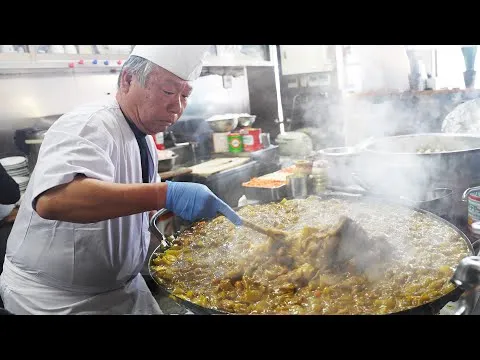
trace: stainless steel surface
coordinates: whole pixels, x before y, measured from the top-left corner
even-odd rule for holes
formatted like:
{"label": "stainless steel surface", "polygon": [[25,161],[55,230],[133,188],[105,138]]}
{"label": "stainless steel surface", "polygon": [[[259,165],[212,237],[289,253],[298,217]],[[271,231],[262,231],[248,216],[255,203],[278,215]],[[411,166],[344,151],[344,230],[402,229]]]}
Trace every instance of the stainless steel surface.
{"label": "stainless steel surface", "polygon": [[352,178],[352,173],[355,173],[358,165],[359,154],[354,147],[331,147],[329,148],[321,149],[314,155],[315,157],[326,161],[328,165],[327,166],[328,181],[331,185],[338,186],[347,186],[355,182]]}
{"label": "stainless steel surface", "polygon": [[175,164],[176,161],[179,156],[176,154],[172,155],[174,156],[168,158],[159,160],[158,163],[158,172],[165,172],[171,170]]}
{"label": "stainless steel surface", "polygon": [[283,185],[278,187],[270,188],[249,187],[243,186],[244,193],[248,200],[257,200],[263,202],[268,202],[277,201],[281,200],[287,196],[287,185]]}
{"label": "stainless steel surface", "polygon": [[400,200],[411,206],[429,211],[439,216],[445,217],[449,217],[451,214],[452,200],[452,196],[453,192],[452,189],[446,188],[438,188],[427,191],[422,197],[417,199],[413,199],[406,195],[400,195]]}
{"label": "stainless steel surface", "polygon": [[238,118],[233,116],[229,117],[227,117],[216,119],[208,119],[207,122],[212,130],[215,132],[219,132],[220,133],[225,132],[229,132],[233,130],[237,127],[238,123]]}
{"label": "stainless steel surface", "polygon": [[465,291],[462,295],[458,302],[458,307],[455,313],[458,315],[471,315],[475,309],[475,306],[478,300],[478,296],[480,288],[480,257],[476,256],[470,256],[461,260],[460,264],[457,267],[451,280],[453,283]]}
{"label": "stainless steel surface", "polygon": [[242,127],[250,127],[254,124],[256,117],[255,115],[241,115],[243,116],[238,116],[238,125]]}
{"label": "stainless steel surface", "polygon": [[[34,126],[37,119],[67,112],[82,104],[98,101],[115,95],[117,85],[118,73],[82,73],[70,71],[63,73],[26,74],[14,74],[6,76],[0,76],[0,96],[3,100],[0,104],[0,153],[14,153],[18,151],[13,140],[15,130]],[[189,103],[182,117],[183,119],[192,118],[207,118],[212,115],[220,113],[250,113],[249,89],[246,76],[242,76],[232,79],[232,88],[224,89],[221,76],[212,75],[199,78],[195,83],[195,90],[189,99]]]}
{"label": "stainless steel surface", "polygon": [[287,178],[287,193],[290,197],[297,198],[306,198],[308,195],[309,185],[308,176],[290,175]]}
{"label": "stainless steel surface", "polygon": [[178,155],[178,157],[175,162],[175,166],[185,164],[195,164],[195,154],[194,149],[196,144],[192,143],[179,143],[175,146],[167,149]]}
{"label": "stainless steel surface", "polygon": [[271,144],[270,134],[268,133],[262,133],[261,136],[261,143],[264,149],[269,148]]}
{"label": "stainless steel surface", "polygon": [[[158,228],[157,226],[157,222],[158,218],[167,213],[169,211],[166,209],[161,209],[155,213],[151,218],[149,222],[149,230],[160,242],[162,246],[168,246],[169,244],[166,237],[164,235]],[[154,255],[155,251],[154,251],[151,256],[150,260],[151,260],[153,255]],[[151,263],[149,260],[149,264]]]}
{"label": "stainless steel surface", "polygon": [[467,188],[462,195],[462,201],[468,201],[468,197],[471,192],[479,191],[480,190],[480,186],[475,186],[477,187]]}

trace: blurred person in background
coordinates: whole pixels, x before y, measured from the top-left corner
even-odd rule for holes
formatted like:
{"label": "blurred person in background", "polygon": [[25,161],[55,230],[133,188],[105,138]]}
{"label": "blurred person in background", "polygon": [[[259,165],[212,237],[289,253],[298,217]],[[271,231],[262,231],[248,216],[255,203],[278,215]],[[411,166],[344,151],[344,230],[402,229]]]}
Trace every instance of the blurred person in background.
{"label": "blurred person in background", "polygon": [[140,273],[146,260],[150,240],[148,214],[164,207],[186,220],[193,221],[200,218],[212,218],[220,212],[236,224],[242,223],[235,212],[204,185],[192,183],[158,182],[158,155],[151,135],[162,132],[178,120],[184,111],[193,88],[193,81],[200,77],[204,55],[210,46],[196,45],[137,45],[120,71],[116,97],[79,107],[59,118],[48,130],[43,141],[36,164],[8,241],[3,272],[0,279],[0,292],[6,309],[15,314],[162,314],[160,309]]}
{"label": "blurred person in background", "polygon": [[[11,231],[17,210],[15,205],[20,199],[20,193],[19,186],[11,176],[7,172],[4,167],[0,163],[0,274],[2,272],[7,240]],[[3,303],[0,298],[0,315],[3,311]]]}
{"label": "blurred person in background", "polygon": [[2,271],[5,253],[7,240],[12,228],[16,213],[16,208],[15,204],[20,200],[20,193],[19,186],[11,176],[7,172],[4,167],[0,163],[0,275]]}

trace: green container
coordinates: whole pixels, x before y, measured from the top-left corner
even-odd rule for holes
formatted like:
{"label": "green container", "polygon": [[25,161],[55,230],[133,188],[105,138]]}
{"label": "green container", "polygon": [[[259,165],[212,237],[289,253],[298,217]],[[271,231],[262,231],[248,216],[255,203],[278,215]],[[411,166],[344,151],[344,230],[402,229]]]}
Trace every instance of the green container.
{"label": "green container", "polygon": [[234,153],[238,153],[243,152],[243,138],[241,134],[237,133],[232,133],[228,135],[228,140],[229,152]]}

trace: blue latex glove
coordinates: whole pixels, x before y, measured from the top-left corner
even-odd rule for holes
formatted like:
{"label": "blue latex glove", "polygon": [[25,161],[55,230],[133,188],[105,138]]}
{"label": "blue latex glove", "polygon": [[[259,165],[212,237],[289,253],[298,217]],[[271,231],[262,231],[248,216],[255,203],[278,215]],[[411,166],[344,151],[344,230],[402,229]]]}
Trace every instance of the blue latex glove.
{"label": "blue latex glove", "polygon": [[204,218],[212,218],[216,216],[218,212],[222,214],[236,225],[241,225],[242,221],[232,208],[220,199],[206,186],[202,184],[185,182],[176,182],[166,181],[167,185],[166,204],[166,208],[187,221],[193,221]]}

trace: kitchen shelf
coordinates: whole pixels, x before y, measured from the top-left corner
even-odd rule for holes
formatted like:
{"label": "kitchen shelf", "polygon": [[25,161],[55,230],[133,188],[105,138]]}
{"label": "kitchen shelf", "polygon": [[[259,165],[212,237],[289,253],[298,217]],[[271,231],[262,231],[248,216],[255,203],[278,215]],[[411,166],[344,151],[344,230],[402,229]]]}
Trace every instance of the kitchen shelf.
{"label": "kitchen shelf", "polygon": [[79,54],[35,54],[35,62],[54,61],[66,61],[85,60],[85,61],[89,60],[93,60],[97,59],[98,61],[102,61],[106,60],[113,61],[121,60],[123,61],[127,59],[129,55],[127,54],[83,54],[85,55]]}
{"label": "kitchen shelf", "polygon": [[225,56],[221,57],[215,56],[210,56],[206,58],[204,66],[207,67],[233,67],[256,66],[274,66],[274,63],[270,61],[239,56]]}
{"label": "kitchen shelf", "polygon": [[[25,53],[0,53],[0,73],[6,74],[16,73],[53,71],[69,69],[73,71],[79,69],[83,69],[83,71],[103,69],[113,70],[121,68],[124,61],[128,58],[129,54],[118,53],[100,54],[65,54],[37,53],[37,45],[28,45],[29,52]],[[210,55],[206,60],[204,67],[221,67],[225,68],[238,67],[274,67],[276,63],[238,53],[240,54],[223,54],[222,56]],[[69,62],[75,64],[74,68],[69,68]],[[91,63],[95,58],[98,62],[96,65]],[[79,60],[84,60],[85,64],[78,64]],[[103,64],[108,59],[109,65]],[[116,63],[120,60],[121,64]]]}
{"label": "kitchen shelf", "polygon": [[10,62],[14,64],[17,62],[23,63],[24,62],[32,62],[32,54],[28,53],[24,53],[13,52],[9,53],[0,53],[0,64],[4,63],[5,62]]}
{"label": "kitchen shelf", "polygon": [[119,65],[112,61],[107,65],[99,61],[97,65],[91,64],[78,64],[77,61],[72,69],[69,65],[72,61],[63,60],[65,61],[46,61],[33,63],[29,62],[22,63],[18,62],[0,62],[0,76],[7,76],[13,74],[34,74],[57,73],[100,73],[120,71],[122,65]]}
{"label": "kitchen shelf", "polygon": [[[37,45],[28,45],[29,52],[23,53],[12,52],[8,53],[0,53],[0,74],[14,74],[56,72],[62,72],[66,71],[75,72],[97,72],[114,71],[120,69],[124,61],[128,58],[129,54],[118,53],[100,54],[70,54],[64,53],[60,54],[44,53],[37,53]],[[82,64],[78,63],[81,59],[85,62]],[[97,64],[92,63],[93,60],[97,60]],[[107,66],[103,63],[108,60]],[[75,65],[71,67],[72,62]]]}

